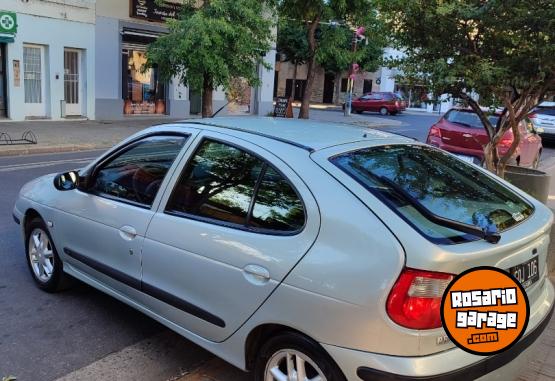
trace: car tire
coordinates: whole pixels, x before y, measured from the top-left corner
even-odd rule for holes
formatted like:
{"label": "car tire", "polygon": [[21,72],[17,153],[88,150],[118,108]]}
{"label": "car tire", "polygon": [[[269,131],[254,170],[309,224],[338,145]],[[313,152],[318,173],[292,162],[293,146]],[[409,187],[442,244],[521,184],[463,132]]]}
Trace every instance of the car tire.
{"label": "car tire", "polygon": [[363,112],[363,110],[357,109],[353,110],[358,114],[362,114]]}
{"label": "car tire", "polygon": [[387,108],[385,107],[381,107],[379,111],[380,114],[384,116],[389,114],[389,112]]}
{"label": "car tire", "polygon": [[[295,372],[299,370],[299,364],[296,359],[303,359],[300,363],[304,365],[306,376],[309,379],[320,376],[323,381],[346,381],[345,377],[333,360],[316,342],[301,334],[293,332],[288,332],[272,338],[263,345],[259,352],[254,369],[254,381],[265,381],[272,379],[270,375],[274,372],[278,372],[282,379],[296,379],[295,377],[287,378],[287,359],[290,358]],[[281,379],[274,376],[274,380]]]}
{"label": "car tire", "polygon": [[25,244],[27,263],[32,276],[37,286],[41,289],[47,292],[54,292],[62,290],[70,286],[72,280],[69,275],[65,274],[63,270],[63,264],[58,254],[45,222],[40,217],[35,217],[27,224],[25,234]]}

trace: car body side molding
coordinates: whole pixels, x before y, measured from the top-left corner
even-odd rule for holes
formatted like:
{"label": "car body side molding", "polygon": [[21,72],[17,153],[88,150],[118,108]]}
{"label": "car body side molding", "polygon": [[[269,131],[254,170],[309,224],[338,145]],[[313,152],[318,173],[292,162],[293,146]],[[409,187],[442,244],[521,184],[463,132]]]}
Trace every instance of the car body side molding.
{"label": "car body side molding", "polygon": [[161,301],[185,312],[219,327],[225,328],[225,324],[224,320],[217,316],[189,302],[156,287],[143,282],[122,272],[68,248],[64,248],[64,253],[74,259],[99,272],[111,278]]}

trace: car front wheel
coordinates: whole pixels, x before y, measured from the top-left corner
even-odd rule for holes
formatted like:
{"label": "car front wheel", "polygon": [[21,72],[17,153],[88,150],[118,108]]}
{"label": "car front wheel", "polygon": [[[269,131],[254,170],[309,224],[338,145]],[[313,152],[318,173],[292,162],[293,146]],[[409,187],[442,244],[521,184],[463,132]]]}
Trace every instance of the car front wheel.
{"label": "car front wheel", "polygon": [[46,291],[51,292],[59,291],[69,285],[69,276],[63,272],[63,266],[47,228],[43,220],[37,217],[32,219],[27,226],[26,233],[26,252],[27,262],[31,273],[38,287]]}
{"label": "car front wheel", "polygon": [[270,339],[262,348],[256,363],[255,368],[254,376],[255,381],[280,381],[284,380],[307,381],[345,381],[345,377],[332,359],[319,345],[310,339],[300,334],[291,332]]}

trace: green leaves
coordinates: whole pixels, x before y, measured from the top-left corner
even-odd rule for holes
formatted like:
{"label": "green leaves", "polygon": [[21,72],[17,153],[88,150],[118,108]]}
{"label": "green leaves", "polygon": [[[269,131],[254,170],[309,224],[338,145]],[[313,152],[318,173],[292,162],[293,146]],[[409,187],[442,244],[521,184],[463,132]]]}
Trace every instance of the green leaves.
{"label": "green leaves", "polygon": [[272,38],[271,32],[272,22],[265,14],[264,2],[253,0],[214,0],[206,1],[197,9],[198,1],[186,0],[179,19],[168,21],[169,34],[161,37],[149,46],[147,54],[148,66],[157,66],[163,79],[168,80],[175,75],[182,83],[197,91],[203,90],[204,78],[209,78],[213,88],[220,86],[227,90],[233,77],[244,77],[252,86],[259,83],[257,72],[258,63],[270,68],[263,60],[265,53],[270,50]]}

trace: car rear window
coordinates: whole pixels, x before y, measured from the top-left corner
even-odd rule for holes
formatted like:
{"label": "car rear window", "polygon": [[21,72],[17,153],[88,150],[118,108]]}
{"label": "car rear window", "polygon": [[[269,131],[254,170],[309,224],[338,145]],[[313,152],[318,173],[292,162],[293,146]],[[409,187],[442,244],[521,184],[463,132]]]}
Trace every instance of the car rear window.
{"label": "car rear window", "polygon": [[437,216],[459,222],[476,226],[482,229],[494,227],[498,231],[503,231],[523,221],[533,213],[533,207],[517,194],[470,164],[465,163],[446,153],[428,146],[414,145],[390,145],[362,149],[338,155],[329,160],[375,195],[428,239],[436,243],[451,244],[479,239],[477,237],[432,222],[415,207],[415,203]]}
{"label": "car rear window", "polygon": [[[444,117],[444,119],[450,122],[473,128],[484,128],[484,127],[477,114],[467,111],[454,110],[450,110]],[[488,117],[493,126],[496,126],[498,121],[498,116],[492,115]]]}

